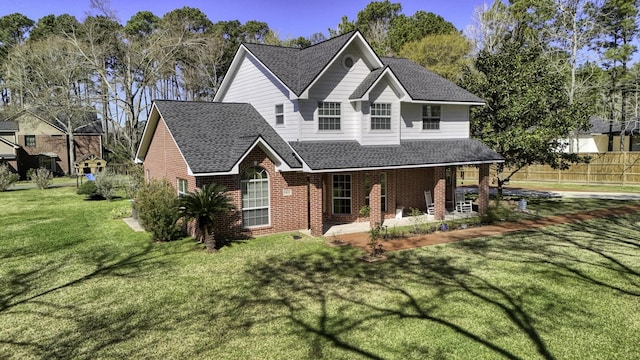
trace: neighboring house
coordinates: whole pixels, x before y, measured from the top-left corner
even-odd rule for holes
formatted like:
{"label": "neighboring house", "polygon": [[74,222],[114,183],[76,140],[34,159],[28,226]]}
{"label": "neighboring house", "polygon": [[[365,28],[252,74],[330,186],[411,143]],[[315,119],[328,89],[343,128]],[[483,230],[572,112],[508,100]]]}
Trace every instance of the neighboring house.
{"label": "neighboring house", "polygon": [[[219,222],[222,230],[236,236],[242,234],[254,235],[303,229],[310,229],[313,234],[322,234],[323,226],[339,222],[368,221],[373,225],[411,208],[426,209],[424,191],[431,191],[435,201],[435,219],[443,219],[446,209],[452,209],[457,166],[480,166],[478,211],[483,214],[488,207],[489,165],[505,161],[502,157],[469,135],[469,107],[485,105],[483,100],[437,75],[406,59],[378,57],[357,30],[303,49],[244,43],[240,46],[213,102],[155,101],[135,160],[144,163],[146,178],[165,178],[175,185],[179,195],[213,182],[226,186],[237,211]],[[360,216],[360,208],[370,206],[370,217]]]}
{"label": "neighboring house", "polygon": [[[24,110],[3,121],[0,121],[0,162],[6,163],[24,179],[29,169],[44,167],[50,170],[57,175],[69,174],[74,164],[70,164],[69,153],[69,136],[65,125],[56,121],[50,121],[30,110]],[[73,134],[75,146],[75,158],[79,159],[91,154],[102,157],[102,128],[100,122],[96,121],[73,130]]]}
{"label": "neighboring house", "polygon": [[[620,142],[621,124],[617,122],[609,122],[596,117],[589,118],[589,127],[587,130],[577,131],[572,138],[566,140],[567,145],[563,151],[573,153],[601,153],[612,151],[640,151],[640,119],[635,118],[627,122],[625,126],[624,137],[624,145],[621,150]],[[611,140],[611,148],[609,145]]]}

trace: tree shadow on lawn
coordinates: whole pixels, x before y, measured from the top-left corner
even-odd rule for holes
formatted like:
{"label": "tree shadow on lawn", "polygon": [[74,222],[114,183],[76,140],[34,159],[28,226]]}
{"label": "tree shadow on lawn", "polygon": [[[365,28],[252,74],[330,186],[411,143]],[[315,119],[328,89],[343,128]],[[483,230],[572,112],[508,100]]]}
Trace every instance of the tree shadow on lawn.
{"label": "tree shadow on lawn", "polygon": [[[540,286],[515,284],[500,285],[474,272],[469,265],[455,259],[424,250],[404,251],[391,254],[386,262],[366,265],[357,261],[352,250],[339,248],[329,252],[305,255],[283,261],[275,259],[255,264],[247,274],[251,280],[244,284],[251,296],[221,298],[217,293],[216,301],[235,305],[225,310],[230,313],[267,313],[271,316],[253,316],[262,320],[235,324],[239,330],[250,328],[260,322],[268,323],[285,319],[294,325],[290,335],[297,336],[311,347],[308,356],[317,358],[328,352],[327,343],[354,356],[374,359],[416,357],[416,350],[423,357],[437,357],[451,351],[442,345],[444,339],[431,339],[428,335],[417,339],[409,333],[388,339],[357,340],[358,336],[370,337],[384,329],[385,324],[403,327],[412,322],[418,322],[418,326],[436,334],[445,333],[449,336],[461,337],[503,357],[514,359],[530,357],[531,353],[520,355],[505,346],[499,339],[511,336],[514,328],[530,342],[540,356],[547,359],[554,359],[540,333],[538,318],[559,316],[568,312],[581,313],[579,307],[569,302],[553,306],[531,305],[532,299],[558,299],[557,295]],[[451,304],[473,310],[478,307],[487,308],[492,314],[481,314],[477,317],[464,313],[452,313]],[[462,325],[469,321],[478,322],[479,326],[469,327]],[[495,325],[494,316],[509,319]]]}
{"label": "tree shadow on lawn", "polygon": [[[444,340],[426,336],[422,339],[402,335],[368,341],[361,339],[385,331],[384,327],[403,328],[407,322],[414,321],[427,333],[439,327],[443,338],[455,333],[453,341],[470,341],[490,352],[509,359],[540,357],[553,360],[556,356],[549,347],[550,336],[568,323],[578,327],[590,327],[593,310],[575,299],[575,293],[583,291],[576,287],[566,294],[564,281],[583,283],[586,291],[599,292],[598,288],[625,296],[640,297],[640,270],[635,261],[640,255],[640,214],[587,221],[497,237],[458,242],[444,253],[434,247],[391,253],[387,262],[371,264],[357,262],[354,249],[340,248],[285,259],[276,257],[253,264],[245,276],[250,280],[243,284],[245,292],[219,292],[211,296],[217,302],[232,304],[217,313],[211,312],[212,320],[224,317],[233,324],[233,315],[244,314],[231,330],[243,334],[257,332],[261,324],[285,320],[294,325],[286,335],[296,336],[309,347],[309,357],[335,356],[335,351],[344,351],[351,356],[375,359],[415,357],[415,350],[424,357],[441,357],[455,348],[438,345]],[[553,339],[557,345],[569,340]],[[520,275],[510,276],[515,270]]]}
{"label": "tree shadow on lawn", "polygon": [[[7,317],[31,319],[38,321],[31,326],[37,327],[49,322],[64,324],[51,331],[45,329],[39,336],[25,335],[16,331],[0,339],[0,345],[4,344],[6,349],[26,354],[39,358],[94,358],[97,352],[108,347],[128,340],[151,329],[162,330],[162,323],[167,316],[166,309],[137,309],[123,308],[120,303],[124,300],[114,298],[112,306],[96,307],[94,302],[102,300],[96,292],[100,292],[100,286],[88,286],[89,294],[82,291],[83,283],[90,281],[102,281],[108,278],[136,278],[158,269],[167,266],[162,258],[168,254],[153,244],[149,243],[124,256],[119,249],[105,248],[80,255],[81,259],[69,257],[38,264],[30,269],[19,271],[9,271],[6,277],[2,279],[0,290],[0,319],[7,322]],[[74,278],[58,285],[51,286],[51,276],[79,264],[91,265],[93,270],[79,277]],[[64,299],[77,291],[79,295],[70,302]],[[64,291],[61,298],[50,297]],[[135,358],[135,353],[133,349],[130,357]],[[0,357],[4,357],[0,346]]]}
{"label": "tree shadow on lawn", "polygon": [[[638,227],[640,215],[633,214],[628,216],[607,218],[538,229],[533,231],[523,232],[505,237],[498,241],[490,239],[482,239],[471,241],[463,241],[453,245],[458,248],[489,259],[522,263],[543,264],[545,273],[540,276],[570,277],[589,284],[603,287],[623,294],[637,297],[640,296],[640,269],[637,265],[637,260],[640,255],[640,231]],[[534,241],[530,241],[530,237],[534,237]],[[611,274],[615,275],[612,280]]]}

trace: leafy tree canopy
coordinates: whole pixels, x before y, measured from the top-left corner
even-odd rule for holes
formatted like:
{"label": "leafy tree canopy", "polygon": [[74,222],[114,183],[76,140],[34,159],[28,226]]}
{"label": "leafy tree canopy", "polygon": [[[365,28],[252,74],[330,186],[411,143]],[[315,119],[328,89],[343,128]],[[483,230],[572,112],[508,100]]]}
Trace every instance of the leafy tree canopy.
{"label": "leafy tree canopy", "polygon": [[410,59],[436,73],[454,82],[458,80],[461,76],[464,66],[468,61],[467,56],[471,50],[471,44],[468,39],[456,32],[446,34],[428,35],[419,40],[408,42],[402,48],[399,55]]}
{"label": "leafy tree canopy", "polygon": [[512,175],[525,166],[533,164],[546,164],[556,168],[567,168],[570,164],[581,160],[577,155],[564,153],[562,139],[567,138],[571,130],[586,126],[588,115],[581,103],[570,104],[565,88],[566,76],[561,73],[554,72],[551,59],[545,56],[542,45],[530,42],[526,43],[520,39],[508,38],[496,52],[480,51],[474,63],[476,71],[466,71],[462,85],[485,100],[487,105],[474,109],[471,126],[472,134],[505,157],[507,167],[511,169],[509,173],[499,175],[498,182],[499,192]]}

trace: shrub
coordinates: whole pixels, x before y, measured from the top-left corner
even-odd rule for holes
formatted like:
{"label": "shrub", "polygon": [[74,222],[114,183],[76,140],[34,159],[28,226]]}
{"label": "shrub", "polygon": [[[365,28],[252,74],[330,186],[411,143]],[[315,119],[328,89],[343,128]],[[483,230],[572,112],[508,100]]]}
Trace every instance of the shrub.
{"label": "shrub", "polygon": [[111,210],[110,214],[112,219],[120,219],[130,217],[132,216],[132,210],[130,206],[121,206],[123,207],[116,208]]}
{"label": "shrub", "polygon": [[34,182],[39,189],[45,189],[49,187],[52,183],[53,177],[53,173],[49,170],[45,168],[39,168],[37,169],[30,169],[27,174],[28,178]]}
{"label": "shrub", "polygon": [[96,185],[94,181],[87,181],[80,185],[80,186],[77,191],[77,194],[81,195],[85,195],[90,199],[102,199],[102,196],[98,193]]}
{"label": "shrub", "polygon": [[484,224],[494,224],[498,222],[510,219],[512,217],[512,213],[511,209],[501,205],[500,203],[496,203],[498,204],[488,207],[486,214],[481,217],[481,222]]}
{"label": "shrub", "polygon": [[0,191],[4,191],[11,185],[19,180],[19,175],[12,172],[7,164],[0,164]]}
{"label": "shrub", "polygon": [[177,239],[181,234],[181,230],[177,223],[179,218],[178,205],[178,200],[175,190],[167,180],[151,180],[150,182],[141,186],[137,193],[135,205],[141,225],[145,230],[151,233],[154,240],[159,241],[169,241]]}
{"label": "shrub", "polygon": [[218,249],[222,244],[216,238],[214,232],[214,221],[217,216],[227,213],[234,208],[229,197],[225,193],[225,187],[215,184],[204,185],[201,190],[197,190],[189,193],[179,199],[179,208],[180,214],[186,221],[195,220],[198,228],[198,238],[199,242],[212,245],[212,250]]}
{"label": "shrub", "polygon": [[115,175],[110,171],[105,171],[98,174],[95,179],[95,183],[97,194],[109,201],[114,197],[116,190],[116,182]]}

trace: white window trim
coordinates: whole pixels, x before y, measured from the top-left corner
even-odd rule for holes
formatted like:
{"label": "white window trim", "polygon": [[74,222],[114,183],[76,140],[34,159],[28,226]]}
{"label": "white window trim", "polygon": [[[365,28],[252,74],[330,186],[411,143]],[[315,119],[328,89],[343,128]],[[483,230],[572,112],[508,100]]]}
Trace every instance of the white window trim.
{"label": "white window trim", "polygon": [[[276,104],[274,108],[275,116],[275,125],[278,126],[283,126],[285,125],[284,112],[284,104]],[[281,117],[282,121],[282,122],[279,123],[278,121],[278,117]],[[280,106],[281,108],[281,112],[278,112],[278,107]]]}
{"label": "white window trim", "polygon": [[[188,193],[188,181],[185,179],[181,178],[177,178],[177,193],[179,197],[186,196]],[[183,182],[185,186],[184,187],[184,191],[181,186],[181,182]]]}
{"label": "white window trim", "polygon": [[[370,104],[369,117],[369,130],[373,132],[388,132],[392,130],[392,103],[379,103],[373,102]],[[388,119],[389,129],[373,129],[373,118]],[[373,115],[375,105],[388,105],[389,109],[389,115]]]}
{"label": "white window trim", "polygon": [[[241,212],[242,216],[242,225],[244,229],[250,229],[267,227],[271,226],[271,197],[270,181],[268,172],[263,168],[257,167],[265,171],[267,177],[263,179],[250,179],[246,180],[241,178],[241,204],[243,203],[244,197],[242,193],[243,189],[242,183],[250,183],[267,182],[267,197],[268,205],[266,206],[246,207],[242,206]],[[267,209],[268,216],[267,217],[267,223],[263,224],[248,226],[244,226],[244,212],[248,210],[258,210],[261,209]]]}
{"label": "white window trim", "polygon": [[[333,174],[331,180],[332,180],[331,184],[332,186],[331,190],[332,194],[332,199],[331,208],[332,214],[337,215],[349,215],[353,213],[353,201],[352,197],[353,189],[352,174]],[[339,197],[341,196],[336,197],[334,189],[335,183],[335,176],[348,176],[349,179],[349,183],[351,186],[349,191],[350,195],[349,197]],[[335,199],[348,199],[350,202],[350,213],[335,213]]]}
{"label": "white window trim", "polygon": [[[422,131],[432,132],[441,130],[442,118],[442,106],[440,105],[423,105],[421,109],[422,113],[421,120],[421,125]],[[424,116],[424,108],[426,107],[438,107],[439,109],[439,116],[435,117],[436,116]],[[435,120],[437,119],[438,121],[438,128],[436,129],[426,129],[424,128],[425,122],[425,120]]]}
{"label": "white window trim", "polygon": [[[318,132],[327,133],[327,132],[342,133],[342,103],[334,101],[318,101],[316,113],[317,113],[317,126],[316,128]],[[330,118],[332,119],[337,118],[339,127],[338,129],[320,129],[320,122],[321,118]],[[321,106],[325,104],[338,104],[337,110],[340,112],[337,116],[333,115],[320,115]]]}

